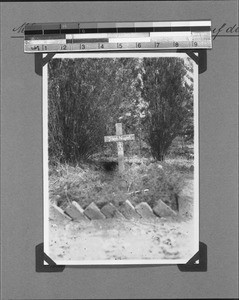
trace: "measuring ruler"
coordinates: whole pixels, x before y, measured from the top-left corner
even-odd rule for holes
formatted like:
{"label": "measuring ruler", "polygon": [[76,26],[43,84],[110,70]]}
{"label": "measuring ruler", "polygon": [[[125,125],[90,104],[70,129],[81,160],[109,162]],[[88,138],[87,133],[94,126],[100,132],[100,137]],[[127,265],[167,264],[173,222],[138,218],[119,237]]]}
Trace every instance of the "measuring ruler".
{"label": "measuring ruler", "polygon": [[25,29],[24,52],[28,53],[49,52],[81,52],[96,51],[100,52],[105,51],[140,50],[177,49],[212,49],[211,21],[179,21],[177,22],[126,22],[110,23],[106,22],[98,23],[50,23],[26,25]]}

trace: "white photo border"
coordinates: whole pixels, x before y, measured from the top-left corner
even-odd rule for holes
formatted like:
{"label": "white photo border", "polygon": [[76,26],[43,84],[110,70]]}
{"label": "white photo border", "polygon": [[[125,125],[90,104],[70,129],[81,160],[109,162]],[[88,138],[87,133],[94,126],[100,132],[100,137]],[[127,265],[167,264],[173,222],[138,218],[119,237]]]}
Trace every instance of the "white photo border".
{"label": "white photo border", "polygon": [[[192,58],[193,68],[193,77],[194,83],[193,88],[194,92],[193,93],[194,97],[193,101],[194,115],[194,199],[193,203],[194,211],[193,217],[194,247],[193,252],[194,254],[186,259],[145,259],[109,260],[76,260],[78,261],[70,260],[53,260],[58,265],[161,265],[186,264],[199,250],[199,172],[199,106],[198,102],[199,86],[198,65]],[[43,230],[44,234],[44,253],[50,257],[49,244],[49,210],[50,206],[49,195],[48,160],[48,62],[43,66],[42,81],[43,92],[42,90],[43,100],[42,108],[43,116],[43,198],[44,226]],[[177,57],[184,58],[188,57],[187,53],[182,52],[178,53],[174,52],[132,52],[102,53],[96,52],[98,53],[72,53],[56,54],[50,59],[65,58],[104,58],[127,57],[131,58],[138,57]],[[44,264],[48,265],[45,261]]]}

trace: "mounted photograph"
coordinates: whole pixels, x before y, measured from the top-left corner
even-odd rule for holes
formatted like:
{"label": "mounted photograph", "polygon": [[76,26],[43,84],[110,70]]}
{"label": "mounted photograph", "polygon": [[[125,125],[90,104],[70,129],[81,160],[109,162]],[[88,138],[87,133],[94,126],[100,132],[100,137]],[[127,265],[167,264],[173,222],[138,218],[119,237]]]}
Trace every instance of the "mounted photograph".
{"label": "mounted photograph", "polygon": [[72,53],[56,54],[43,66],[43,174],[44,196],[44,251],[57,265],[174,264],[186,264],[199,250],[199,148],[198,125],[198,67],[194,60],[185,53],[135,52],[131,53]]}

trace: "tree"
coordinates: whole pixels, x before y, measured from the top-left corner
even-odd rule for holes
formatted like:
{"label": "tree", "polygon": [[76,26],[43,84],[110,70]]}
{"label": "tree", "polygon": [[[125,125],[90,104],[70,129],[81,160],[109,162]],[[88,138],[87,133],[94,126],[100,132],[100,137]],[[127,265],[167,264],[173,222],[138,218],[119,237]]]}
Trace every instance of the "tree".
{"label": "tree", "polygon": [[150,146],[153,157],[160,161],[164,159],[166,153],[175,137],[181,134],[191,120],[193,103],[193,92],[192,83],[186,79],[190,69],[182,58],[144,58],[142,62],[142,79],[143,81],[142,96],[148,104],[146,111],[145,109],[146,117],[144,123],[147,135],[146,134],[147,140]]}
{"label": "tree", "polygon": [[77,61],[69,59],[64,60],[53,60],[49,65],[49,120],[48,124],[49,134],[49,157],[58,159],[69,162],[74,162],[78,160],[87,158],[90,154],[94,152],[96,147],[103,143],[101,137],[104,131],[104,124],[102,120],[103,116],[101,115],[97,105],[97,100],[95,96],[98,92],[97,90],[100,77],[96,70],[90,73],[88,70],[96,67],[91,60],[79,60]]}
{"label": "tree", "polygon": [[121,116],[125,117],[129,110],[133,110],[132,106],[137,93],[135,86],[138,72],[136,59],[128,58],[103,58],[99,59],[93,58],[87,59],[53,59],[49,64],[49,75],[48,82],[49,86],[48,119],[49,145],[49,158],[69,162],[76,162],[79,160],[86,159],[103,148],[104,144],[104,135],[112,133],[115,134],[115,124]]}
{"label": "tree", "polygon": [[192,60],[188,57],[185,62],[185,67],[187,71],[187,73],[185,77],[185,84],[188,89],[192,94],[191,97],[191,101],[188,101],[185,108],[188,110],[188,115],[186,121],[183,126],[182,130],[181,135],[185,143],[186,142],[193,142],[194,138],[194,117],[193,98],[193,65]]}

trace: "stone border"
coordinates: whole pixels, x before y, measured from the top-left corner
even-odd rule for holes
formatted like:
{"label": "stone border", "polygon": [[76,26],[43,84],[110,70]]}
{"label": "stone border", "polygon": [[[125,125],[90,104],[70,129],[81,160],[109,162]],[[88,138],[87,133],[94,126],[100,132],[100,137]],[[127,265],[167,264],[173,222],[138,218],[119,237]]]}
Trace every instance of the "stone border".
{"label": "stone border", "polygon": [[159,199],[156,205],[152,208],[145,202],[140,203],[135,206],[128,200],[122,203],[119,208],[118,208],[111,203],[104,205],[101,209],[92,201],[84,210],[76,201],[72,201],[64,210],[55,204],[51,205],[51,209],[55,209],[61,216],[74,221],[85,221],[107,219],[111,218],[126,219],[154,219],[158,217],[162,217],[177,216],[177,212],[172,209],[161,200]]}

